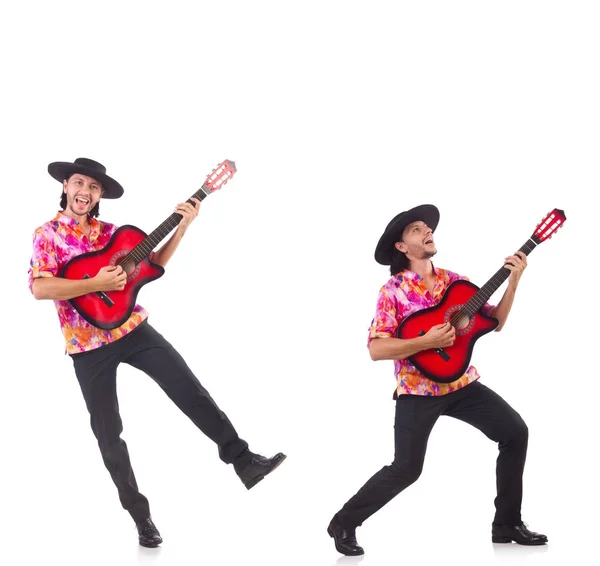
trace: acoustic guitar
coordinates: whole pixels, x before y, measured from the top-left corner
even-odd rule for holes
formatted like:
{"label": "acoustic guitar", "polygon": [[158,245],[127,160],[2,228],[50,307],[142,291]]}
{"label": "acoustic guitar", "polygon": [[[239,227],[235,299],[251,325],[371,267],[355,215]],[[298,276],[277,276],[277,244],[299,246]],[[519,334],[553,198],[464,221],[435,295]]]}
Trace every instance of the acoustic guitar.
{"label": "acoustic guitar", "polygon": [[[483,313],[482,308],[489,298],[509,276],[511,271],[503,266],[481,289],[471,282],[461,280],[455,281],[449,286],[440,302],[436,306],[420,310],[410,315],[402,322],[397,331],[397,338],[409,339],[424,335],[435,325],[450,322],[455,329],[456,337],[454,343],[448,347],[423,350],[407,358],[420,372],[433,381],[444,383],[456,381],[464,374],[469,365],[474,346],[477,340],[497,327],[498,320]],[[567,221],[563,210],[554,209],[538,224],[535,231],[519,250],[528,255],[540,244],[550,238]]]}

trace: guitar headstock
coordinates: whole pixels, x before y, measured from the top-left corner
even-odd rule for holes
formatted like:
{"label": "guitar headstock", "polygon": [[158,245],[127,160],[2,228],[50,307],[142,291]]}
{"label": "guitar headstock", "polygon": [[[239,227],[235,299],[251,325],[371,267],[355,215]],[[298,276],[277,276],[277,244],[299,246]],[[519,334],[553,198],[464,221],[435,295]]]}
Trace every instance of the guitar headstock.
{"label": "guitar headstock", "polygon": [[563,210],[557,209],[555,208],[545,216],[543,220],[538,224],[531,238],[538,244],[550,238],[563,224],[567,220]]}
{"label": "guitar headstock", "polygon": [[203,187],[209,190],[210,193],[214,192],[222,187],[226,183],[229,181],[236,171],[236,167],[234,162],[230,160],[225,160],[217,166],[207,177]]}

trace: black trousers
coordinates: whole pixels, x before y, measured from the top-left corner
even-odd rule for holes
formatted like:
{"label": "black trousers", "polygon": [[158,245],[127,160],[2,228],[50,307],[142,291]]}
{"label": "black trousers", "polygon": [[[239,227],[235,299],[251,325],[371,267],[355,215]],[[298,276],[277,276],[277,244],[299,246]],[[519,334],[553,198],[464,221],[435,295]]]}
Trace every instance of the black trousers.
{"label": "black trousers", "polygon": [[219,408],[175,349],[145,321],[134,330],[117,341],[88,352],[72,355],[75,370],[90,416],[91,427],[97,439],[103,460],[117,488],[121,503],[136,522],[146,519],[150,514],[148,499],[139,492],[132,468],[126,443],[120,437],[123,430],[116,390],[116,377],[118,365],[123,362],[139,369],[149,375],[202,432],[217,444],[220,458],[226,463],[243,464],[244,460],[249,459],[248,444],[240,438],[228,418]]}
{"label": "black trousers", "polygon": [[479,382],[474,382],[459,390],[443,396],[400,395],[396,402],[395,425],[395,456],[391,465],[383,467],[350,499],[336,515],[340,523],[348,528],[355,528],[418,479],[422,471],[428,438],[435,423],[440,415],[448,415],[470,424],[482,431],[487,437],[498,443],[499,447],[496,470],[497,485],[494,524],[516,525],[521,523],[522,478],[526,457],[528,438],[528,429],[521,417],[501,397]]}

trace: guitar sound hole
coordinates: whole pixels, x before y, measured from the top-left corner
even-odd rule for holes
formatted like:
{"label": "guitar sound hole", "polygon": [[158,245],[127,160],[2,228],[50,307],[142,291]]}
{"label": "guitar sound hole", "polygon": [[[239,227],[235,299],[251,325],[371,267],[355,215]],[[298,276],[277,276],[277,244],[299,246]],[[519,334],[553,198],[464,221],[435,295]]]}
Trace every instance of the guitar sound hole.
{"label": "guitar sound hole", "polygon": [[457,316],[455,321],[454,318],[452,322],[456,330],[462,330],[468,327],[470,323],[470,319],[467,315],[462,315],[458,317]]}
{"label": "guitar sound hole", "polygon": [[469,317],[465,312],[460,312],[464,305],[454,305],[445,312],[444,322],[449,322],[452,324],[456,331],[457,336],[467,335],[472,329],[475,321],[474,317]]}
{"label": "guitar sound hole", "polygon": [[130,260],[120,260],[116,263],[122,267],[126,274],[129,276],[133,273],[136,267],[135,263],[133,260],[129,259]]}
{"label": "guitar sound hole", "polygon": [[127,275],[128,282],[129,282],[136,278],[140,271],[140,264],[136,264],[132,257],[128,257],[128,250],[121,250],[114,254],[110,259],[110,265],[117,265],[121,266]]}

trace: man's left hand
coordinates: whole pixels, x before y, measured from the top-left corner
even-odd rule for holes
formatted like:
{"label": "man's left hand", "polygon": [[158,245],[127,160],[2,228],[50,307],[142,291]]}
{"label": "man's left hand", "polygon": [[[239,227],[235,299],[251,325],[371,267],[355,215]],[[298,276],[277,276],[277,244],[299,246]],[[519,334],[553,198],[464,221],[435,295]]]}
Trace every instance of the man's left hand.
{"label": "man's left hand", "polygon": [[515,253],[517,254],[505,258],[505,263],[504,267],[511,271],[509,278],[509,284],[516,288],[516,287],[523,272],[527,266],[527,260],[526,256],[523,252],[519,251]]}
{"label": "man's left hand", "polygon": [[175,212],[176,212],[182,215],[182,218],[178,225],[177,229],[184,231],[188,228],[191,223],[198,215],[200,207],[200,200],[192,196],[191,200],[195,202],[195,206],[188,202],[181,203],[176,206]]}

